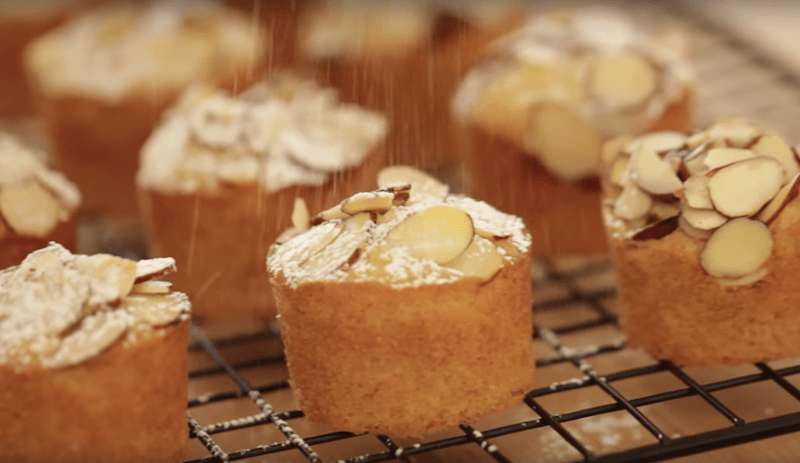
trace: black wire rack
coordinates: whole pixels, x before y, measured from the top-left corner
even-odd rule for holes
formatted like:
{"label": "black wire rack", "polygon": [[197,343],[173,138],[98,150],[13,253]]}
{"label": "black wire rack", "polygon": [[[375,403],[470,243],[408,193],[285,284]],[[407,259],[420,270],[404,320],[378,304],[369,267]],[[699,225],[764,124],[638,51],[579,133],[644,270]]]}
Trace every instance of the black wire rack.
{"label": "black wire rack", "polygon": [[[356,435],[309,422],[299,409],[291,393],[279,334],[270,327],[233,334],[209,332],[193,326],[193,343],[190,347],[190,400],[188,404],[190,444],[187,462],[260,461],[325,461],[368,462],[392,461],[603,462],[656,461],[675,459],[800,431],[800,358],[717,369],[682,368],[670,362],[653,359],[641,351],[627,346],[616,322],[615,278],[606,255],[591,259],[536,262],[532,279],[535,301],[536,386],[518,407],[488,418],[417,439],[396,439],[388,436]],[[673,5],[676,20],[684,22],[695,35],[698,78],[698,125],[703,126],[720,117],[743,116],[800,141],[800,80],[777,64],[758,54],[725,30]],[[756,448],[750,460],[759,459]],[[790,453],[782,461],[794,459]]]}

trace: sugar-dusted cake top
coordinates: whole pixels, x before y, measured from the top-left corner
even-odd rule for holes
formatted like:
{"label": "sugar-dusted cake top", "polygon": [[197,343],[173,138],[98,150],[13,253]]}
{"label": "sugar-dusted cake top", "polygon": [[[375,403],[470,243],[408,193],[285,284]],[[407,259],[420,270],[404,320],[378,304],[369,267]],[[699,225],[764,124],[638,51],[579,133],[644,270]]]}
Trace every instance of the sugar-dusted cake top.
{"label": "sugar-dusted cake top", "polygon": [[88,96],[116,102],[137,91],[166,91],[180,89],[194,81],[221,78],[237,67],[252,66],[261,60],[264,38],[253,21],[246,15],[212,0],[186,1],[174,0],[114,3],[82,15],[33,42],[27,50],[27,61],[46,93]]}
{"label": "sugar-dusted cake top", "polygon": [[312,81],[294,76],[282,75],[256,85],[236,97],[205,86],[196,86],[187,90],[179,103],[165,118],[142,149],[141,165],[137,178],[139,187],[165,192],[213,191],[221,184],[259,184],[269,193],[294,185],[322,185],[329,181],[333,174],[358,165],[383,141],[388,127],[385,118],[377,113],[338,101],[334,90],[318,86]]}
{"label": "sugar-dusted cake top", "polygon": [[313,3],[308,7],[299,40],[303,54],[314,59],[323,59],[364,54],[373,55],[388,55],[404,52],[416,46],[420,46],[431,38],[437,21],[441,16],[448,15],[479,27],[492,27],[506,21],[520,10],[523,2],[518,0],[476,1],[444,0],[375,0],[366,2],[354,0],[322,0]]}
{"label": "sugar-dusted cake top", "polygon": [[18,140],[7,134],[0,132],[0,242],[7,233],[14,232],[20,235],[38,237],[45,237],[61,222],[69,220],[75,213],[81,202],[81,196],[76,187],[59,172],[48,168],[37,153],[21,144]]}
{"label": "sugar-dusted cake top", "polygon": [[190,303],[184,294],[171,291],[168,283],[149,280],[175,270],[174,260],[170,258],[152,259],[138,262],[104,254],[90,256],[74,255],[58,244],[52,242],[48,247],[32,252],[20,265],[0,271],[0,363],[22,369],[28,367],[59,368],[81,363],[98,355],[115,343],[133,344],[158,334],[158,329],[189,317]]}
{"label": "sugar-dusted cake top", "polygon": [[594,6],[571,11],[534,16],[524,27],[494,43],[486,59],[476,65],[464,78],[452,101],[452,110],[460,120],[481,125],[510,139],[538,157],[551,173],[568,180],[579,179],[597,171],[599,146],[604,137],[643,132],[662,117],[669,104],[685,98],[694,80],[692,68],[685,56],[688,52],[688,39],[681,30],[654,24],[642,25],[642,19],[632,13],[606,6]]}
{"label": "sugar-dusted cake top", "polygon": [[660,132],[637,138],[621,137],[608,143],[604,150],[604,219],[614,238],[638,241],[661,238],[672,233],[681,233],[704,243],[699,262],[705,271],[719,280],[721,284],[731,286],[750,284],[764,277],[768,271],[767,264],[773,250],[772,222],[776,220],[790,201],[797,197],[800,174],[800,160],[797,147],[790,146],[785,139],[742,120],[720,120],[710,128],[688,136],[675,132]]}
{"label": "sugar-dusted cake top", "polygon": [[309,218],[302,202],[297,203],[293,216],[294,228],[286,232],[271,249],[266,264],[273,278],[283,278],[292,287],[308,282],[380,282],[397,289],[426,285],[451,283],[464,278],[477,278],[487,282],[505,266],[515,262],[529,252],[531,239],[521,218],[498,211],[485,203],[461,196],[449,195],[447,187],[423,173],[408,167],[386,167],[378,176],[380,190],[355,194],[338,205]]}

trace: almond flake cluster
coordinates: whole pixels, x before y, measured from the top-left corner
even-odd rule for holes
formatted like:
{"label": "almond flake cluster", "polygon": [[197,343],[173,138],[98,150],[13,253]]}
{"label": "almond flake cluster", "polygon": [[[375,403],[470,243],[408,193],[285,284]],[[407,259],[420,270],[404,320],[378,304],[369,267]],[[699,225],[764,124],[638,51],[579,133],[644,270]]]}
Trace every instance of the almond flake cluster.
{"label": "almond flake cluster", "polygon": [[190,193],[197,191],[214,191],[221,184],[258,184],[269,193],[294,185],[322,185],[329,181],[334,173],[357,166],[374,150],[385,137],[387,126],[384,116],[353,105],[339,102],[334,90],[320,87],[311,81],[286,75],[258,84],[236,97],[201,85],[188,89],[177,106],[154,132],[143,148],[137,182],[143,188],[164,192]]}
{"label": "almond flake cluster", "polygon": [[81,196],[76,187],[59,172],[49,169],[40,156],[24,146],[16,139],[0,131],[0,242],[10,231],[20,235],[41,238],[45,237],[61,222],[69,221],[81,203]]}
{"label": "almond flake cluster", "polygon": [[272,248],[266,265],[274,278],[281,276],[291,288],[312,281],[339,282],[380,282],[397,289],[451,283],[469,276],[488,282],[506,265],[515,261],[528,252],[532,240],[520,218],[500,212],[485,203],[461,196],[448,195],[446,186],[418,171],[413,179],[391,175],[393,171],[409,169],[405,167],[390,167],[381,172],[391,173],[378,181],[381,190],[353,195],[334,207],[309,218],[307,213],[293,213],[294,228],[288,231]]}
{"label": "almond flake cluster", "polygon": [[770,226],[787,204],[797,196],[800,173],[800,157],[797,150],[776,134],[767,133],[743,120],[721,120],[707,130],[688,136],[675,132],[660,132],[636,138],[621,137],[608,143],[603,151],[604,173],[604,193],[603,206],[605,222],[615,239],[642,240],[657,239],[679,230],[689,237],[704,242],[699,263],[707,273],[717,278],[722,286],[740,286],[754,283],[768,274],[767,264],[774,245]]}
{"label": "almond flake cluster", "polygon": [[551,173],[567,180],[575,180],[597,173],[598,163],[593,154],[598,150],[603,138],[628,133],[640,133],[661,117],[669,104],[679,101],[691,90],[694,80],[692,68],[686,57],[688,45],[683,31],[673,28],[640,27],[641,19],[609,6],[597,6],[579,9],[569,13],[555,13],[533,17],[525,26],[495,43],[493,56],[473,68],[464,79],[452,102],[452,110],[462,121],[479,124],[493,131],[510,137],[538,156]]}
{"label": "almond flake cluster", "polygon": [[115,2],[81,16],[34,42],[29,49],[26,58],[47,93],[81,95],[120,102],[133,91],[182,88],[197,79],[215,79],[230,68],[258,61],[264,39],[252,19],[214,0],[162,0],[145,2]]}
{"label": "almond flake cluster", "polygon": [[0,364],[10,365],[19,370],[29,367],[58,368],[81,363],[98,355],[119,340],[126,346],[163,332],[155,329],[189,318],[190,304],[185,294],[170,291],[168,283],[148,280],[175,270],[174,260],[169,258],[154,259],[137,262],[105,254],[91,256],[73,255],[59,244],[51,243],[48,247],[32,252],[20,265],[0,271]]}

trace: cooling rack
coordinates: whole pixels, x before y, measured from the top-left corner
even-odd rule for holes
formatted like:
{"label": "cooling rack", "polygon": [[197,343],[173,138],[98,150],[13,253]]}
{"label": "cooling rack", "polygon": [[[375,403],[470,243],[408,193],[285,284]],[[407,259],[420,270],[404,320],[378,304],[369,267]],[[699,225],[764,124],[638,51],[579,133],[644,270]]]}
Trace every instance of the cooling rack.
{"label": "cooling rack", "polygon": [[[800,431],[800,358],[718,369],[683,368],[654,358],[626,345],[616,323],[616,299],[614,275],[606,255],[590,259],[536,262],[533,271],[532,283],[535,299],[536,384],[518,407],[495,416],[416,439],[398,439],[388,436],[356,435],[309,422],[300,411],[290,389],[279,334],[271,327],[209,331],[194,326],[190,351],[189,462],[250,461],[435,462],[439,461],[556,462],[612,462],[681,460],[716,460],[709,451],[762,440],[763,446],[741,451],[741,461],[754,461],[765,448],[772,448],[777,461],[792,461],[798,449],[776,450],[766,439]],[[695,35],[696,49],[698,126],[706,126],[719,117],[745,117],[795,140],[800,140],[800,84],[797,78],[736,39],[732,34],[674,5],[667,14],[686,25]],[[735,460],[741,446],[718,458]]]}

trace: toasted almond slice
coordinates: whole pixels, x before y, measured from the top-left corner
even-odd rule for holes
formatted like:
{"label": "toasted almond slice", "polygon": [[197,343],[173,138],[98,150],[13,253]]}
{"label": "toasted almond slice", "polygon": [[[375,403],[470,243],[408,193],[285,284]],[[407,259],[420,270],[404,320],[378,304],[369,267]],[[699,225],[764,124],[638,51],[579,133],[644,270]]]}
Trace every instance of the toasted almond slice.
{"label": "toasted almond slice", "polygon": [[679,216],[674,216],[668,217],[646,226],[634,234],[631,239],[635,241],[642,241],[662,238],[670,234],[678,228],[678,220]]}
{"label": "toasted almond slice", "polygon": [[346,229],[352,232],[357,232],[364,229],[368,224],[372,220],[370,212],[361,212],[352,216],[344,222]]}
{"label": "toasted almond slice", "polygon": [[651,208],[653,201],[651,197],[633,183],[630,183],[624,187],[622,192],[616,200],[614,204],[614,216],[628,220],[633,220],[644,217]]}
{"label": "toasted almond slice", "polygon": [[786,174],[786,182],[800,172],[800,164],[796,158],[790,146],[779,136],[772,134],[764,134],[750,149],[757,155],[773,158],[784,167]]}
{"label": "toasted almond slice", "polygon": [[443,264],[445,266],[459,271],[463,273],[465,277],[476,277],[486,281],[490,279],[503,267],[504,263],[503,258],[497,250],[496,246],[488,239],[476,236],[465,250],[453,259]]}
{"label": "toasted almond slice", "polygon": [[758,157],[734,163],[720,169],[711,176],[708,183],[709,194],[715,208],[721,213],[729,217],[737,217],[750,216],[756,213],[768,202],[773,199],[783,184],[784,176],[784,169],[777,161],[767,157]]}
{"label": "toasted almond slice", "polygon": [[386,237],[386,242],[392,246],[402,246],[408,248],[411,255],[418,258],[429,259],[441,264],[450,261],[464,251],[474,238],[474,228],[472,218],[463,210],[449,206],[437,205],[412,214],[389,232]]}
{"label": "toasted almond slice", "polygon": [[606,55],[601,57],[594,63],[591,84],[591,88],[594,95],[615,105],[624,106],[634,106],[641,103],[655,92],[657,85],[657,77],[655,68],[638,56],[632,55]]}
{"label": "toasted almond slice", "polygon": [[357,193],[343,201],[340,208],[345,214],[354,215],[363,212],[372,212],[380,214],[387,212],[392,207],[394,199],[394,194],[386,191],[377,191],[375,192],[365,192]]}
{"label": "toasted almond slice", "polygon": [[393,199],[392,204],[396,206],[401,205],[405,205],[410,198],[411,186],[410,184],[404,184],[406,185],[393,186],[382,189],[380,191],[388,192],[394,195]]}
{"label": "toasted almond slice", "polygon": [[137,263],[131,260],[107,254],[96,254],[91,256],[79,255],[74,258],[75,265],[81,269],[83,273],[90,277],[90,292],[87,310],[93,310],[102,305],[113,303],[120,300],[129,294],[136,280],[137,270]]}
{"label": "toasted almond slice", "polygon": [[[64,367],[79,364],[98,355],[122,337],[128,328],[128,314],[116,310],[96,313],[83,319],[78,328],[62,340],[60,350],[52,357],[52,366],[59,366]],[[43,362],[44,366],[50,366],[48,362]]]}
{"label": "toasted almond slice", "polygon": [[397,217],[396,210],[397,209],[393,208],[383,214],[377,215],[376,220],[376,224],[381,224],[395,220]]}
{"label": "toasted almond slice", "polygon": [[714,230],[704,230],[696,228],[689,224],[683,216],[679,216],[678,221],[678,228],[682,230],[685,234],[691,237],[704,241],[710,237]]}
{"label": "toasted almond slice", "polygon": [[701,131],[703,132],[698,132],[688,137],[686,141],[686,145],[687,149],[692,150],[702,145],[707,142],[710,138],[710,131]]}
{"label": "toasted almond slice", "polygon": [[168,294],[172,285],[172,282],[162,281],[146,281],[134,284],[129,295],[138,294],[151,295],[164,294]]}
{"label": "toasted almond slice", "polygon": [[665,194],[671,194],[682,187],[682,182],[673,170],[669,163],[663,161],[656,152],[642,144],[631,157],[631,170],[630,175],[632,180],[640,187],[649,193],[658,195]]}
{"label": "toasted almond slice", "polygon": [[81,202],[81,195],[76,186],[73,184],[60,172],[47,169],[36,170],[35,176],[36,180],[46,189],[61,200],[65,206],[71,209],[77,208]]}
{"label": "toasted almond slice", "polygon": [[700,209],[687,206],[683,206],[681,209],[681,214],[690,225],[701,230],[709,230],[717,228],[724,224],[729,219],[712,209]]}
{"label": "toasted almond slice", "polygon": [[161,258],[157,258],[147,259],[136,262],[135,279],[135,283],[140,283],[144,281],[163,276],[167,274],[175,272],[177,270],[175,260],[170,257],[165,257]]}
{"label": "toasted almond slice", "polygon": [[449,193],[449,187],[435,178],[420,170],[409,166],[390,166],[382,169],[377,176],[377,183],[379,188],[384,189],[406,185],[411,185],[409,202],[416,202],[426,197],[443,198]]}
{"label": "toasted almond slice", "polygon": [[756,157],[756,153],[748,149],[734,148],[711,148],[708,152],[703,161],[706,167],[710,170],[732,164],[732,163]]}
{"label": "toasted almond slice", "polygon": [[600,161],[599,156],[602,139],[597,129],[571,109],[560,104],[541,104],[532,114],[529,136],[526,141],[530,151],[538,154],[538,158],[548,171],[554,175],[568,181],[576,181],[597,173]]}
{"label": "toasted almond slice", "polygon": [[625,150],[629,153],[633,154],[638,150],[640,146],[645,146],[655,152],[661,154],[680,149],[684,147],[688,137],[683,133],[671,131],[662,131],[641,136],[635,139],[626,146]]}
{"label": "toasted almond slice", "polygon": [[701,175],[699,176],[692,176],[686,179],[683,183],[682,195],[687,205],[693,208],[702,209],[709,209],[714,208],[710,198],[708,190],[708,177]]}
{"label": "toasted almond slice", "polygon": [[738,278],[754,273],[766,263],[772,253],[773,241],[769,228],[761,221],[741,217],[730,220],[715,231],[708,239],[700,257],[701,265],[710,275],[723,278]]}
{"label": "toasted almond slice", "polygon": [[180,315],[184,312],[186,306],[185,301],[185,296],[178,293],[172,293],[168,295],[164,294],[132,294],[123,300],[120,309],[126,311],[138,319],[151,326],[156,327],[167,325],[179,319]]}
{"label": "toasted almond slice", "polygon": [[772,222],[788,203],[798,196],[798,191],[800,188],[800,173],[798,173],[785,185],[781,188],[775,196],[759,213],[756,218],[768,224]]}
{"label": "toasted almond slice", "polygon": [[297,196],[294,201],[293,209],[291,217],[291,220],[293,227],[302,232],[308,230],[311,225],[310,215],[306,204],[303,198]]}
{"label": "toasted almond slice", "polygon": [[608,165],[613,163],[621,156],[628,156],[631,154],[625,151],[625,147],[629,145],[634,139],[631,135],[623,135],[622,136],[618,136],[604,143],[601,150],[601,159],[604,165]]}
{"label": "toasted almond slice", "polygon": [[620,187],[624,187],[630,180],[629,157],[624,156],[620,156],[611,164],[608,175],[609,182]]}
{"label": "toasted almond slice", "polygon": [[341,204],[335,206],[321,212],[312,217],[310,221],[310,225],[317,225],[323,222],[339,219],[344,220],[350,217],[350,214],[343,212],[341,208]]}
{"label": "toasted almond slice", "polygon": [[737,119],[723,119],[716,122],[708,131],[710,139],[726,141],[726,146],[743,148],[749,145],[754,139],[763,133],[760,129],[743,120]]}
{"label": "toasted almond slice", "polygon": [[768,274],[768,270],[766,267],[762,267],[762,268],[751,274],[747,275],[737,278],[718,278],[717,280],[720,285],[724,287],[736,287],[747,286],[757,282],[764,278]]}
{"label": "toasted almond slice", "polygon": [[62,205],[54,196],[37,183],[22,184],[8,185],[0,189],[0,211],[11,228],[19,234],[42,238],[52,231],[58,223]]}

